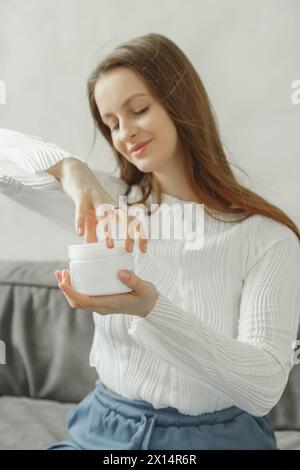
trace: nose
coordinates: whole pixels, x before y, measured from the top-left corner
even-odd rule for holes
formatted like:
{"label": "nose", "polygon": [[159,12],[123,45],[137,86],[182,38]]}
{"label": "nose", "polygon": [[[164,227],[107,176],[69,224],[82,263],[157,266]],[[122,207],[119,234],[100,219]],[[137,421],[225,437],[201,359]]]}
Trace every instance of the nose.
{"label": "nose", "polygon": [[124,124],[120,125],[120,139],[124,142],[131,142],[131,140],[137,133],[137,129],[130,125],[122,125]]}

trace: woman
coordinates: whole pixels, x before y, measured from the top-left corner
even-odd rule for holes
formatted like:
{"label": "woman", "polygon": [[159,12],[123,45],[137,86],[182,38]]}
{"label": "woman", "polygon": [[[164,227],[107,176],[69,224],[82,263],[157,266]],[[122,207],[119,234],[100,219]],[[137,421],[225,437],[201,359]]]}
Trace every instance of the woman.
{"label": "woman", "polygon": [[[149,202],[183,205],[188,202],[204,205],[204,246],[197,250],[184,250],[186,240],[145,240],[144,235],[139,238],[140,250],[134,252],[136,269],[124,283],[134,288],[134,295],[91,297],[82,295],[72,289],[68,270],[56,273],[60,288],[71,306],[93,312],[95,334],[90,356],[90,364],[100,374],[94,389],[68,413],[69,439],[49,446],[51,450],[73,449],[276,449],[275,436],[266,415],[280,399],[293,366],[290,359],[292,343],[296,338],[300,306],[300,234],[295,224],[285,213],[239,183],[231,171],[224,152],[208,98],[200,78],[189,60],[174,43],[162,35],[148,34],[121,45],[99,64],[88,80],[88,94],[91,112],[96,125],[112,148],[120,170],[120,178],[91,171],[84,162],[53,145],[31,138],[27,146],[20,141],[27,138],[15,133],[20,144],[2,146],[2,155],[35,176],[49,174],[57,178],[46,184],[43,208],[49,218],[63,224],[72,211],[56,212],[58,199],[66,205],[65,194],[75,203],[75,224],[85,235],[85,242],[96,241],[97,209],[103,202],[115,204],[117,195],[129,196],[128,206],[139,203],[147,205],[149,219],[155,215],[149,210]],[[32,190],[29,198],[23,184],[21,202],[41,211],[37,203],[39,193]],[[8,175],[3,183],[7,194],[16,199],[19,181]],[[112,248],[110,226],[106,226],[107,244]],[[148,142],[142,152],[134,152],[134,146]]]}

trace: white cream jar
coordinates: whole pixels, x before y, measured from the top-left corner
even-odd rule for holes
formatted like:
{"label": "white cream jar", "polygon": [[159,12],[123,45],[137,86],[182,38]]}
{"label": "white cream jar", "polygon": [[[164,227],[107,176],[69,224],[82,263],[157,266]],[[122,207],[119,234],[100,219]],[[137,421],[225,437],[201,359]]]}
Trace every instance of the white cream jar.
{"label": "white cream jar", "polygon": [[133,290],[124,284],[118,277],[118,270],[125,269],[129,271],[134,271],[134,258],[132,252],[130,253],[125,250],[125,240],[114,240],[114,248],[108,248],[104,240],[94,243],[85,243],[77,245],[69,245],[68,249],[71,283],[74,289],[81,293],[93,296],[114,294],[130,292]]}

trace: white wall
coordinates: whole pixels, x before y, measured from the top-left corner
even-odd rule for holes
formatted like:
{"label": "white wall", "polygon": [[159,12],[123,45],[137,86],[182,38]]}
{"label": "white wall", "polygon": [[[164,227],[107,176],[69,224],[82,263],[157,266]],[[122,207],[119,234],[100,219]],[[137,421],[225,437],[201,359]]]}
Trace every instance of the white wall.
{"label": "white wall", "polygon": [[[299,138],[300,106],[291,102],[291,83],[299,78],[300,36],[299,30],[300,4],[297,0],[169,0],[148,2],[140,0],[62,0],[0,0],[0,79],[6,83],[6,104],[0,104],[0,126],[39,136],[53,142],[81,157],[86,157],[92,144],[93,130],[86,95],[86,81],[97,60],[125,40],[151,32],[165,34],[177,43],[193,62],[205,84],[217,114],[224,144],[230,159],[249,173],[251,179],[246,181],[251,188],[286,211],[300,227],[299,186],[300,164],[300,147]],[[44,260],[65,259],[67,243],[79,242],[74,230],[74,237],[43,218],[0,195],[1,232],[0,239],[0,259]],[[88,161],[92,167],[109,171],[115,167],[110,149],[99,136],[97,144]]]}

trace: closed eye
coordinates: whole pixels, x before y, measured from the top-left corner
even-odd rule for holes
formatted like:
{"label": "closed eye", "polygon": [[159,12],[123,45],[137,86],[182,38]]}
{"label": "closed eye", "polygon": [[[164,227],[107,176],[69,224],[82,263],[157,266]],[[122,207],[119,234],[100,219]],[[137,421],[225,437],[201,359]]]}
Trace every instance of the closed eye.
{"label": "closed eye", "polygon": [[[145,113],[149,108],[149,106],[137,112],[133,112],[133,114],[138,115]],[[118,125],[115,126],[110,130],[113,131],[118,129]]]}

